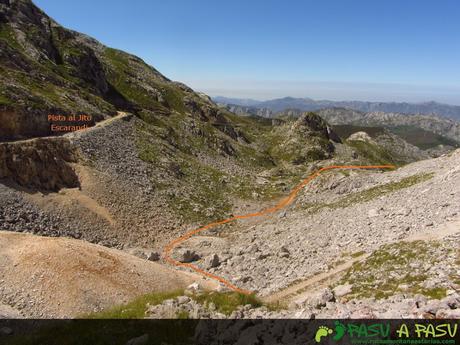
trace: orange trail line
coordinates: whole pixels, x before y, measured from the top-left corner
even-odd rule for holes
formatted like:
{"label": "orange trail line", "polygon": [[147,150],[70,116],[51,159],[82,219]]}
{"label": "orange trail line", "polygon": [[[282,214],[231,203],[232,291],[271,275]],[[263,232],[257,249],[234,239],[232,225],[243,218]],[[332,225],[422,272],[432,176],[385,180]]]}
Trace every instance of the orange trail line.
{"label": "orange trail line", "polygon": [[245,294],[251,294],[250,291],[239,288],[223,278],[208,272],[192,264],[180,262],[171,258],[170,253],[176,246],[192,237],[194,235],[214,227],[235,221],[239,219],[244,219],[262,216],[276,212],[292,204],[300,191],[308,184],[323,172],[334,169],[395,169],[395,165],[373,165],[369,166],[349,165],[337,165],[324,167],[313,173],[296,185],[288,195],[288,196],[280,200],[275,206],[261,210],[261,211],[244,215],[238,215],[222,220],[210,223],[199,228],[187,232],[183,235],[172,241],[164,248],[163,255],[163,259],[167,262],[175,266],[187,267],[203,276],[213,279],[223,284],[233,291]]}

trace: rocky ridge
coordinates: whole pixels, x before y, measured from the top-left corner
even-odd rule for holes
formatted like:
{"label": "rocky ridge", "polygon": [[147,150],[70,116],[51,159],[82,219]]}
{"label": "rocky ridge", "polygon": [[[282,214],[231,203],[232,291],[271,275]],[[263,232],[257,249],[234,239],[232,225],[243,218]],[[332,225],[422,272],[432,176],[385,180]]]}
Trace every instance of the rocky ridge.
{"label": "rocky ridge", "polygon": [[434,102],[413,103],[401,102],[373,102],[351,101],[340,101],[314,100],[310,98],[300,98],[288,97],[264,101],[259,101],[247,99],[235,99],[223,97],[215,97],[213,98],[217,103],[228,105],[234,108],[237,112],[239,107],[246,110],[259,109],[263,109],[269,116],[278,112],[283,112],[289,109],[297,109],[301,111],[317,111],[321,109],[332,108],[340,108],[363,112],[378,112],[408,114],[418,114],[435,115],[460,120],[460,107],[455,105],[451,105]]}
{"label": "rocky ridge", "polygon": [[[381,126],[386,128],[404,139],[413,136],[414,129],[420,129],[416,135],[421,136],[434,136],[434,140],[449,146],[458,147],[460,140],[460,126],[457,120],[432,115],[422,114],[406,114],[394,112],[386,112],[378,111],[366,112],[350,109],[334,107],[330,108],[325,106],[314,110],[318,114],[332,125],[350,125],[370,127]],[[296,118],[307,112],[303,110],[287,108],[277,113],[265,108],[249,107],[244,107],[232,105],[228,105],[224,108],[241,115],[250,116],[260,116],[269,118],[290,117]]]}
{"label": "rocky ridge", "polygon": [[331,124],[352,124],[366,126],[383,126],[387,127],[406,126],[411,126],[423,129],[430,132],[452,139],[457,142],[460,142],[460,125],[457,121],[430,115],[414,114],[408,115],[392,112],[387,113],[383,112],[368,112],[368,113],[346,109],[335,108],[331,109],[318,110],[318,114]]}

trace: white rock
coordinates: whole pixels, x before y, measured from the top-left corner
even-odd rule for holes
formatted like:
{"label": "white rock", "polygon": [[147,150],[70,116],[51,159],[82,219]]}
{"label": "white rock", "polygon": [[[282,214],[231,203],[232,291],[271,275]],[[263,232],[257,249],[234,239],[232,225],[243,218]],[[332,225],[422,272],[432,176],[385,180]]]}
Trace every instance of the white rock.
{"label": "white rock", "polygon": [[295,313],[294,318],[297,319],[313,319],[315,318],[315,314],[314,313],[311,309],[307,308],[308,309],[302,309]]}
{"label": "white rock", "polygon": [[352,284],[343,284],[345,285],[340,285],[334,288],[333,291],[335,296],[337,297],[341,297],[346,295],[352,292]]}
{"label": "white rock", "polygon": [[187,296],[181,296],[177,297],[177,300],[178,304],[184,304],[190,302],[191,299]]}
{"label": "white rock", "polygon": [[202,291],[201,290],[201,285],[200,287],[199,283],[195,282],[196,283],[193,283],[187,287],[187,290],[194,292]]}
{"label": "white rock", "polygon": [[436,318],[447,319],[460,319],[460,309],[441,309],[436,312]]}
{"label": "white rock", "polygon": [[370,218],[377,217],[379,214],[378,210],[374,209],[370,209],[368,212],[368,217]]}
{"label": "white rock", "polygon": [[219,266],[220,264],[220,260],[217,254],[213,254],[205,259],[205,264],[208,269],[210,268],[214,268]]}

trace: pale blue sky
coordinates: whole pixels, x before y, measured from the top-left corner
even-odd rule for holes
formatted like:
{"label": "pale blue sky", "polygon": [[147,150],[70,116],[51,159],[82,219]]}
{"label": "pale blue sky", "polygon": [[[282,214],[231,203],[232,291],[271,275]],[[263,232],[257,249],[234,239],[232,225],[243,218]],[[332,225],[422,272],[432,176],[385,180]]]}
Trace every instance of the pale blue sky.
{"label": "pale blue sky", "polygon": [[419,0],[387,0],[381,1],[359,0],[307,0],[263,1],[173,0],[163,1],[141,0],[122,1],[82,0],[77,1],[35,0],[36,4],[64,26],[89,34],[106,44],[138,55],[170,78],[184,82],[196,89],[215,95],[262,99],[290,96],[340,100],[345,99],[395,101],[421,101],[434,100],[460,105],[460,1],[454,0],[427,1]]}

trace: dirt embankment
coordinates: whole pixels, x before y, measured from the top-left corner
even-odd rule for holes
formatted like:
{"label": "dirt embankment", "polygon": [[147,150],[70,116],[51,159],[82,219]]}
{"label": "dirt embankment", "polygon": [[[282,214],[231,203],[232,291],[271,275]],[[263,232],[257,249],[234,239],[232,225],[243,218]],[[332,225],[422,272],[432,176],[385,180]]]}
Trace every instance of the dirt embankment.
{"label": "dirt embankment", "polygon": [[49,238],[26,234],[13,233],[0,231],[0,289],[2,296],[1,302],[11,306],[27,317],[71,317],[125,303],[145,293],[167,291],[184,288],[197,280],[203,287],[214,288],[215,283],[203,281],[200,277],[184,272],[177,272],[162,265],[135,257],[124,252],[77,240],[65,238]]}
{"label": "dirt embankment", "polygon": [[[86,125],[90,128],[104,120],[104,118],[101,114],[93,113],[92,112],[90,120],[86,121],[81,120],[71,121],[57,121],[53,122],[48,119],[48,116],[54,114],[50,109],[48,112],[40,111],[26,111],[0,106],[0,142],[6,142],[10,141],[23,140],[40,137],[59,136],[66,133],[64,132],[52,131],[51,124],[62,126],[82,126]],[[69,112],[56,110],[54,112],[62,116],[66,116],[70,115]]]}
{"label": "dirt embankment", "polygon": [[46,120],[46,116],[40,116],[33,113],[28,113],[9,108],[2,106],[4,107],[0,107],[0,141],[18,140],[37,136],[50,135],[50,125]]}
{"label": "dirt embankment", "polygon": [[44,191],[54,191],[64,188],[74,188],[79,186],[78,178],[70,164],[77,161],[78,155],[67,138],[45,138],[7,143],[0,143],[0,179],[11,182],[16,183],[22,187]]}

